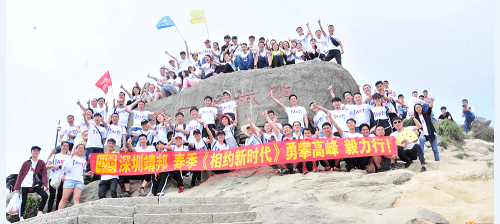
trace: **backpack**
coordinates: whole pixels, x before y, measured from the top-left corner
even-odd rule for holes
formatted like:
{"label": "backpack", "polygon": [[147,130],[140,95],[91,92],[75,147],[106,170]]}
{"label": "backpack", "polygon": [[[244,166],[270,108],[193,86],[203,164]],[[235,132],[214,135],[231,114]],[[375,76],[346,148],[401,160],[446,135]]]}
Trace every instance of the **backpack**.
{"label": "backpack", "polygon": [[339,46],[340,44],[338,41],[331,36],[329,36],[332,43],[335,47]]}

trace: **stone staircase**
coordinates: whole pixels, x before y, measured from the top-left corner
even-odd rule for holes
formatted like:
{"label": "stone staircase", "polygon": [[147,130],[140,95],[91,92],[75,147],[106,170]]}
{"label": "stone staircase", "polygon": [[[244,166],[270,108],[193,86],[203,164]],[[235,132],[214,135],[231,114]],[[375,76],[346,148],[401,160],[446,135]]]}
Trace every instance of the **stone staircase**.
{"label": "stone staircase", "polygon": [[250,224],[260,224],[260,221],[255,221],[257,216],[256,212],[249,212],[250,204],[244,204],[244,197],[163,197],[112,198],[108,198],[84,203],[22,221],[21,224],[83,224],[109,224],[107,223],[120,224],[191,223],[227,223]]}

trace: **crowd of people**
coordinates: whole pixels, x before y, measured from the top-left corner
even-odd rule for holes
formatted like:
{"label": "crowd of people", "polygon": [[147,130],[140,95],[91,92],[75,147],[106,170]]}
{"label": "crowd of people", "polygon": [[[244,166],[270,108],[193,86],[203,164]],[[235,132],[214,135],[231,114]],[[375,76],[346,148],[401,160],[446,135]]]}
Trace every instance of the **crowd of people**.
{"label": "crowd of people", "polygon": [[[118,197],[117,186],[122,187],[123,197],[131,197],[130,180],[140,180],[141,188],[136,192],[141,196],[163,196],[168,178],[174,180],[180,193],[184,191],[183,177],[192,175],[191,182],[192,188],[200,183],[202,171],[178,171],[131,176],[101,175],[92,174],[89,161],[89,153],[118,153],[133,152],[222,150],[277,141],[311,138],[345,138],[387,136],[396,136],[404,130],[418,131],[420,134],[416,142],[404,142],[398,145],[398,154],[394,156],[380,156],[337,159],[278,165],[278,171],[281,175],[298,173],[319,172],[318,165],[322,165],[324,171],[341,171],[341,161],[345,161],[345,170],[349,172],[358,169],[364,170],[373,165],[376,172],[395,169],[398,156],[408,168],[418,157],[422,172],[426,171],[424,153],[426,140],[430,142],[435,161],[439,161],[436,133],[433,122],[452,118],[444,106],[440,109],[444,112],[437,121],[432,114],[434,98],[429,97],[426,90],[420,99],[416,90],[407,101],[390,86],[388,81],[377,81],[374,86],[375,90],[368,84],[363,85],[364,98],[360,92],[352,93],[348,91],[342,95],[344,101],[333,93],[333,86],[326,89],[331,94],[333,111],[311,102],[308,107],[314,116],[309,116],[305,106],[300,106],[298,95],[290,94],[288,106],[273,97],[273,92],[269,92],[269,98],[287,114],[288,123],[279,124],[273,111],[265,110],[262,114],[266,121],[262,129],[254,125],[251,117],[243,127],[238,120],[238,110],[236,102],[231,100],[231,93],[227,90],[222,91],[223,103],[217,104],[210,95],[203,98],[204,107],[199,108],[193,107],[189,110],[190,122],[185,122],[184,113],[180,112],[172,116],[163,111],[145,111],[145,104],[177,93],[194,85],[201,80],[220,73],[258,68],[284,66],[308,60],[320,60],[329,61],[335,58],[340,65],[343,45],[337,36],[333,34],[334,27],[329,25],[327,34],[318,19],[320,29],[315,32],[314,38],[307,23],[308,34],[304,34],[301,27],[297,28],[298,37],[280,42],[260,38],[258,44],[254,43],[255,37],[249,36],[249,44],[239,44],[236,36],[224,36],[225,43],[220,49],[218,43],[204,42],[207,48],[198,52],[190,52],[186,42],[186,52],[180,52],[181,61],[165,51],[172,58],[169,62],[172,68],[160,67],[160,77],[146,76],[156,81],[156,85],[147,83],[141,88],[137,82],[130,92],[122,86],[123,91],[110,109],[104,98],[90,99],[85,106],[78,99],[77,104],[83,111],[82,119],[76,122],[73,115],[67,115],[68,127],[64,129],[58,139],[61,144],[51,151],[46,163],[38,157],[41,149],[38,145],[31,148],[32,157],[23,164],[13,188],[22,195],[21,218],[25,208],[26,194],[32,190],[38,193],[42,198],[39,209],[40,215],[48,198],[48,212],[52,211],[54,200],[58,209],[63,209],[72,193],[73,203],[78,205],[84,185],[94,181],[99,181],[98,197],[103,199],[109,189],[113,198]],[[464,101],[463,116],[469,121],[474,118],[473,111]],[[235,134],[238,126],[247,137],[243,139],[238,138]],[[412,125],[403,128],[403,119],[411,120]],[[130,115],[133,121],[130,127],[128,123]],[[145,188],[151,182],[149,194]],[[383,163],[388,163],[388,169],[384,169]],[[46,169],[51,169],[49,178]],[[49,196],[45,191],[49,188]],[[221,173],[230,171],[215,171]]]}

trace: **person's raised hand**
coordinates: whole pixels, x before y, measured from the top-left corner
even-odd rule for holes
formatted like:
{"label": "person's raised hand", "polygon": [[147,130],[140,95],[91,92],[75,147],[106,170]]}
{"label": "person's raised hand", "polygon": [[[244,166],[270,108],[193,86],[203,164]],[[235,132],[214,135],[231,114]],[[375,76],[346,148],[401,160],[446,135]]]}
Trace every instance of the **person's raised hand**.
{"label": "person's raised hand", "polygon": [[168,54],[168,51],[166,49],[165,54]]}
{"label": "person's raised hand", "polygon": [[120,87],[121,88],[123,89],[123,84],[121,84]]}
{"label": "person's raised hand", "polygon": [[435,101],[435,100],[432,96],[431,99],[432,102]]}
{"label": "person's raised hand", "polygon": [[318,106],[316,102],[317,101],[313,101],[312,107],[313,106],[315,108],[319,107]]}
{"label": "person's raised hand", "polygon": [[268,117],[267,110],[265,110],[262,114],[263,117],[267,118]]}
{"label": "person's raised hand", "polygon": [[251,123],[251,118],[250,117],[247,119],[248,123]]}
{"label": "person's raised hand", "polygon": [[127,149],[124,145],[121,149],[122,152],[127,152]]}
{"label": "person's raised hand", "polygon": [[273,97],[273,93],[272,89],[271,89],[268,95],[270,99],[271,99],[275,98]]}
{"label": "person's raised hand", "polygon": [[238,120],[236,118],[234,122],[233,121],[234,126],[237,126],[238,122]]}
{"label": "person's raised hand", "polygon": [[318,19],[318,23],[321,23],[320,19]]}
{"label": "person's raised hand", "polygon": [[330,85],[328,88],[329,91],[332,91],[333,89],[333,85]]}
{"label": "person's raised hand", "polygon": [[90,104],[90,98],[87,102],[87,104]]}
{"label": "person's raised hand", "polygon": [[306,26],[309,26],[309,22],[308,23],[307,21]]}
{"label": "person's raised hand", "polygon": [[151,77],[149,73],[148,72],[147,78],[150,78]]}
{"label": "person's raised hand", "polygon": [[138,87],[139,84],[136,80],[135,85],[137,85]]}
{"label": "person's raised hand", "polygon": [[79,105],[80,104],[80,100],[78,99],[77,101],[77,105]]}

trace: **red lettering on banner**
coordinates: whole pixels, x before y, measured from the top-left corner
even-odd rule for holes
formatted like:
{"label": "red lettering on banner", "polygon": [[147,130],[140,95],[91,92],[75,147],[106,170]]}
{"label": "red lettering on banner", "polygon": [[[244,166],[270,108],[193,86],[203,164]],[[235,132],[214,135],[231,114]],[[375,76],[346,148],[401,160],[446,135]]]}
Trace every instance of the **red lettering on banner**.
{"label": "red lettering on banner", "polygon": [[356,139],[345,139],[344,142],[345,153],[348,155],[350,155],[359,154],[357,150],[357,144]]}
{"label": "red lettering on banner", "polygon": [[131,170],[130,166],[130,162],[131,156],[129,155],[120,155],[120,159],[121,161],[120,165],[119,172],[126,173],[130,172]]}
{"label": "red lettering on banner", "polygon": [[287,150],[286,159],[287,161],[293,159],[293,160],[297,159],[297,149],[296,142],[287,142],[286,145],[286,152]]}
{"label": "red lettering on banner", "polygon": [[298,144],[299,157],[304,158],[302,159],[307,159],[307,157],[312,157],[311,148],[311,143],[308,141],[300,141]]}
{"label": "red lettering on banner", "polygon": [[185,164],[188,169],[191,169],[192,167],[197,165],[197,160],[198,158],[196,153],[188,153],[187,157],[186,158],[186,164]]}
{"label": "red lettering on banner", "polygon": [[244,149],[241,150],[239,149],[236,150],[235,159],[235,166],[245,166],[246,164],[246,151],[248,150]]}
{"label": "red lettering on banner", "polygon": [[168,155],[164,154],[160,154],[157,158],[156,165],[156,172],[161,171],[165,171],[163,170],[167,169],[168,162],[167,161]]}
{"label": "red lettering on banner", "polygon": [[185,167],[185,155],[181,153],[177,153],[176,155],[175,153],[174,161],[173,161],[174,163],[173,167],[176,169],[181,169],[184,165]]}

